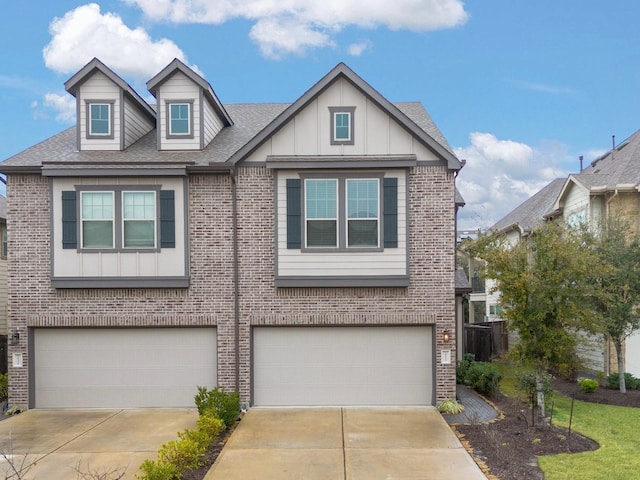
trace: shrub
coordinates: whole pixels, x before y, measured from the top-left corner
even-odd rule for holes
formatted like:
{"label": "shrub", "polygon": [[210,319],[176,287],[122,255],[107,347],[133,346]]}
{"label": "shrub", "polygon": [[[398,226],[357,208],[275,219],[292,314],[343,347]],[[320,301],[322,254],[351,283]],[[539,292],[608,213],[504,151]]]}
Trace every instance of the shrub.
{"label": "shrub", "polygon": [[475,356],[472,354],[466,353],[468,354],[464,354],[463,359],[457,363],[456,374],[456,382],[459,384],[465,384],[465,379],[471,366],[474,362]]}
{"label": "shrub", "polygon": [[239,398],[239,392],[227,393],[217,387],[208,391],[206,387],[197,386],[198,393],[195,396],[195,403],[200,415],[209,414],[219,418],[223,421],[226,427],[228,427],[235,422],[239,414],[240,409]]}
{"label": "shrub", "polygon": [[0,399],[6,399],[8,396],[8,374],[0,374]]}
{"label": "shrub", "polygon": [[464,378],[464,384],[469,385],[477,391],[483,394],[490,395],[498,391],[502,377],[502,375],[493,364],[486,362],[472,362]]}
{"label": "shrub", "polygon": [[[516,389],[524,394],[528,400],[529,404],[533,406],[537,406],[537,389],[535,375],[533,371],[527,371],[516,374]],[[542,385],[545,398],[547,398],[553,393],[552,384],[552,377],[548,374],[544,374],[542,380]]]}
{"label": "shrub", "polygon": [[197,436],[186,432],[193,432],[188,430],[179,434],[180,440],[173,440],[163,444],[158,453],[158,462],[175,466],[178,471],[181,472],[197,468],[202,465],[202,461],[207,445],[203,445],[198,441]]}
{"label": "shrub", "polygon": [[583,391],[587,393],[592,393],[596,391],[599,385],[597,381],[592,379],[583,378],[578,380],[578,383]]}
{"label": "shrub", "polygon": [[145,460],[140,467],[142,474],[137,474],[136,478],[140,480],[172,480],[176,478],[180,478],[180,473],[177,469],[177,467],[171,464],[158,461],[149,460]]}
{"label": "shrub", "polygon": [[224,430],[225,426],[224,422],[220,419],[208,413],[199,416],[197,423],[197,430],[203,433],[206,437],[208,439],[207,444],[211,443],[220,433]]}
{"label": "shrub", "polygon": [[438,407],[439,412],[446,414],[458,414],[464,412],[464,406],[457,401],[449,399],[445,399]]}
{"label": "shrub", "polygon": [[[625,385],[628,390],[640,390],[640,380],[629,373],[625,373]],[[607,378],[608,386],[612,389],[619,390],[620,386],[619,379],[619,373],[611,373]]]}

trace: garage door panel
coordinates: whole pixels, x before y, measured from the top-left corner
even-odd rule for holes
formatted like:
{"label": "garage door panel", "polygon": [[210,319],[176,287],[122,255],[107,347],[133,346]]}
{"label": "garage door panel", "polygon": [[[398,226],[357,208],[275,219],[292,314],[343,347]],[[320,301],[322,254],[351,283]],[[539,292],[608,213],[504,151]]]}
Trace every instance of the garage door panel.
{"label": "garage door panel", "polygon": [[433,379],[432,328],[427,326],[413,327],[255,327],[253,331],[253,371],[254,379],[253,404],[263,406],[312,405],[420,405],[431,404],[433,400]]}
{"label": "garage door panel", "polygon": [[104,407],[110,408],[143,407],[192,407],[197,385],[212,387],[216,385],[217,369],[216,336],[215,328],[176,328],[84,329],[35,329],[34,337],[35,402],[37,408],[81,408]]}

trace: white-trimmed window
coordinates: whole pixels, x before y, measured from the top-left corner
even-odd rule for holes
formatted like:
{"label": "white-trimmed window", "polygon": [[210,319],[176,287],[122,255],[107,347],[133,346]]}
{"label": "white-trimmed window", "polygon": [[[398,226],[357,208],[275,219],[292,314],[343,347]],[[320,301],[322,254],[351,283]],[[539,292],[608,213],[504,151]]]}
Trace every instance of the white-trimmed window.
{"label": "white-trimmed window", "polygon": [[167,103],[167,137],[193,137],[193,103],[185,101],[173,101]]}
{"label": "white-trimmed window", "polygon": [[124,248],[154,248],[156,245],[156,219],[157,215],[156,206],[156,192],[133,192],[125,191],[123,194],[122,219],[123,217],[123,244]]}
{"label": "white-trimmed window", "polygon": [[82,248],[94,249],[109,248],[114,248],[114,192],[81,192],[81,242]]}
{"label": "white-trimmed window", "polygon": [[336,178],[305,178],[304,183],[304,222],[305,248],[312,249],[380,249],[380,218],[381,178],[352,178],[340,176]]}
{"label": "white-trimmed window", "polygon": [[157,245],[158,228],[157,191],[124,191],[80,191],[80,217],[81,221],[80,232],[81,249],[124,249],[155,249]]}
{"label": "white-trimmed window", "polygon": [[331,145],[354,145],[354,121],[355,107],[329,107],[331,120],[330,130],[331,134]]}
{"label": "white-trimmed window", "polygon": [[337,179],[307,179],[305,182],[305,192],[306,198],[305,202],[306,234],[306,245],[311,248],[320,247],[336,248],[338,245],[338,201],[337,197],[338,191],[338,183]]}
{"label": "white-trimmed window", "polygon": [[113,125],[114,120],[113,113],[114,101],[107,101],[99,100],[97,101],[86,101],[87,108],[86,112],[87,118],[87,138],[114,138]]}
{"label": "white-trimmed window", "polygon": [[347,206],[346,210],[347,234],[347,247],[379,247],[379,213],[380,209],[379,202],[379,197],[380,187],[378,179],[346,179],[346,190]]}

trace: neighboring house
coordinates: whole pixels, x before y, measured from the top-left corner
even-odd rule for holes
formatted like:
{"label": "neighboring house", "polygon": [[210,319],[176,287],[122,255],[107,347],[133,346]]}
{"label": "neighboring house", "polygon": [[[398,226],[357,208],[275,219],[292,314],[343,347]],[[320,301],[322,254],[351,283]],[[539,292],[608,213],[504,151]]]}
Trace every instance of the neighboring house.
{"label": "neighboring house", "polygon": [[0,374],[7,373],[7,334],[8,330],[7,325],[8,306],[7,285],[7,228],[6,197],[0,195]]}
{"label": "neighboring house", "polygon": [[240,391],[241,402],[252,405],[430,405],[455,395],[455,211],[463,202],[455,193],[455,175],[462,166],[420,103],[391,103],[344,64],[335,67],[292,104],[222,104],[206,80],[176,59],[146,84],[157,103],[151,107],[123,79],[95,58],[65,83],[65,88],[77,99],[77,125],[4,161],[0,170],[8,176],[10,332],[19,334],[18,344],[10,347],[10,403],[34,408],[192,406],[197,385]]}
{"label": "neighboring house", "polygon": [[[579,173],[570,175],[564,179],[556,179],[494,225],[492,229],[504,233],[510,241],[515,242],[527,235],[538,225],[547,219],[556,218],[573,225],[584,223],[595,226],[612,214],[619,215],[627,219],[631,224],[636,234],[640,232],[640,130],[596,160]],[[600,337],[591,338],[588,345],[580,351],[587,367],[606,374],[617,371],[617,362],[614,348]],[[626,341],[626,367],[628,372],[640,376],[640,333],[636,333]],[[488,299],[489,304],[496,299]]]}

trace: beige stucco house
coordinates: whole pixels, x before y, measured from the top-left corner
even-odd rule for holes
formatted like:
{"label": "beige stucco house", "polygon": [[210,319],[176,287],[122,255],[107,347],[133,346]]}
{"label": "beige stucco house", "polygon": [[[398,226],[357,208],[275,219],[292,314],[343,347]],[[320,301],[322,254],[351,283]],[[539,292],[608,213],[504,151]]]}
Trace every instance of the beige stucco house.
{"label": "beige stucco house", "polygon": [[7,174],[9,261],[9,330],[20,338],[9,350],[10,403],[35,408],[192,406],[197,385],[240,391],[242,402],[252,406],[317,405],[430,405],[455,395],[455,208],[463,203],[455,194],[455,174],[462,166],[420,103],[391,103],[343,63],[333,69],[291,104],[223,104],[205,79],[176,59],[146,84],[156,103],[151,106],[109,67],[94,59],[64,84],[77,103],[77,125],[2,162],[0,172]]}

